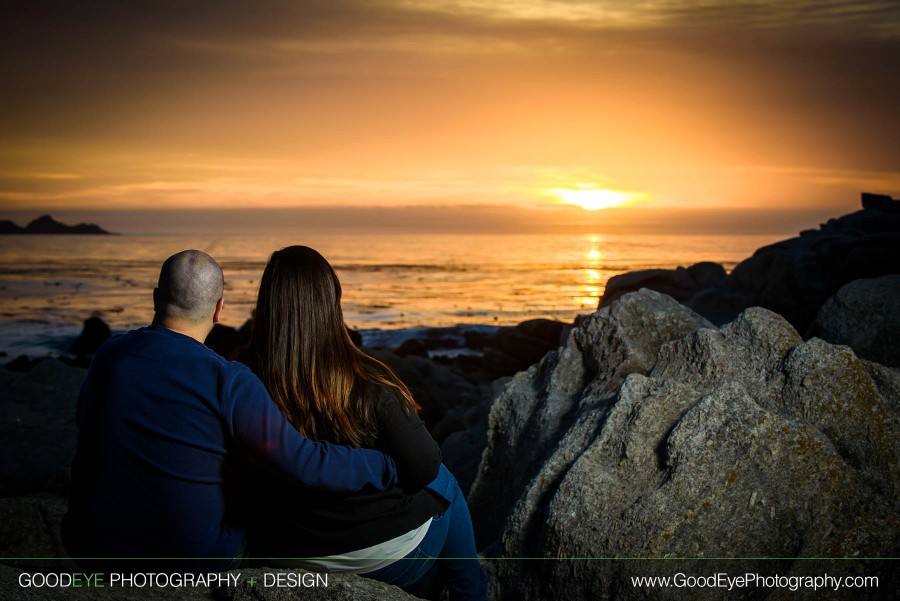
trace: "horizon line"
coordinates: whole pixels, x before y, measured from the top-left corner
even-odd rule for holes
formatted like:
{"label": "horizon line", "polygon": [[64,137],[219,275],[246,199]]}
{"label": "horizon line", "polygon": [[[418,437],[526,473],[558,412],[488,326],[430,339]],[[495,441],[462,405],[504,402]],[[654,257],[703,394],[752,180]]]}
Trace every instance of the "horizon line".
{"label": "horizon line", "polygon": [[775,207],[622,207],[591,211],[573,207],[555,207],[551,210],[513,206],[481,205],[333,206],[218,208],[156,208],[72,209],[68,208],[12,209],[0,218],[27,223],[45,214],[67,224],[93,223],[108,231],[126,235],[203,233],[213,231],[223,234],[315,230],[352,233],[495,234],[610,234],[711,235],[798,234],[802,231],[817,228],[830,219],[854,212],[851,207]]}

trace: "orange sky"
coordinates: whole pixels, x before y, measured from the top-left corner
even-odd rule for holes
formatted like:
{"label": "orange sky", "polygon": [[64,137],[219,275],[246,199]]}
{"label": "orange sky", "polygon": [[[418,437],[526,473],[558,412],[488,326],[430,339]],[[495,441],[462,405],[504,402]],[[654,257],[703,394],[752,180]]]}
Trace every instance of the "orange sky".
{"label": "orange sky", "polygon": [[[639,227],[650,215],[745,214],[762,211],[776,222],[785,207],[811,220],[856,210],[861,190],[900,195],[900,118],[895,104],[899,96],[900,10],[895,2],[719,1],[436,0],[432,1],[241,2],[152,0],[125,2],[36,1],[3,11],[0,116],[0,218],[30,219],[41,213],[106,218],[129,230],[126,210],[201,209],[313,209],[341,221],[340,213],[355,207],[417,207],[418,213],[470,206],[469,215],[507,213],[533,225],[581,221],[594,225]],[[608,190],[627,193],[628,208],[590,212],[559,208],[566,190]]]}

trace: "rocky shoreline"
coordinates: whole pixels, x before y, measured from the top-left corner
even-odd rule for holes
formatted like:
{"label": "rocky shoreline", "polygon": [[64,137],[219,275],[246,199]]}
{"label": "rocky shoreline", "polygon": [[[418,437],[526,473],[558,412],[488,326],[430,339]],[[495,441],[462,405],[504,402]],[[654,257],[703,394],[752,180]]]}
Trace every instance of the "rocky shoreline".
{"label": "rocky shoreline", "polygon": [[[864,194],[862,210],[758,251],[728,274],[715,264],[625,274],[610,280],[598,311],[571,324],[536,319],[511,327],[421,328],[405,338],[371,336],[359,342],[398,372],[423,406],[423,416],[468,496],[494,599],[720,599],[717,589],[655,590],[629,586],[630,578],[660,571],[652,561],[593,561],[589,558],[669,558],[688,572],[699,558],[720,561],[725,572],[737,569],[727,558],[745,558],[739,569],[799,576],[829,571],[881,576],[879,589],[832,591],[830,599],[888,599],[900,586],[896,565],[878,559],[900,557],[900,241],[900,201]],[[16,568],[54,569],[58,560],[35,565],[12,558],[62,556],[57,530],[68,486],[68,466],[74,446],[74,403],[91,351],[109,335],[102,323],[90,322],[68,361],[18,359],[0,373],[3,401],[0,465],[0,563]],[[342,597],[311,589],[270,597],[232,590],[223,598],[387,598],[376,582],[341,576],[353,592]],[[242,331],[221,327],[207,342],[225,356],[241,342]],[[785,599],[790,591],[746,589],[734,598]],[[0,590],[18,596],[4,575]],[[183,598],[163,590],[158,598]]]}
{"label": "rocky shoreline", "polygon": [[756,306],[767,308],[785,317],[797,331],[807,337],[812,333],[819,310],[841,288],[854,280],[879,278],[883,276],[900,274],[900,202],[888,196],[862,193],[863,210],[830,220],[817,230],[806,230],[798,236],[759,249],[727,274],[721,265],[707,262],[673,270],[649,270],[632,272],[610,278],[600,304],[601,308],[627,292],[648,288],[667,294],[719,326],[733,320],[744,310]]}

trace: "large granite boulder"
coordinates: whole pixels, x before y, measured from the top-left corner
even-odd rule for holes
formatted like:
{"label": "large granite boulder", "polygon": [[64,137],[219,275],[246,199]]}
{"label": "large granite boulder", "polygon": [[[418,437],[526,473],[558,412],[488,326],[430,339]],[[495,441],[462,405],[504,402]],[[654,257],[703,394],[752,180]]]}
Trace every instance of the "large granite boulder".
{"label": "large granite boulder", "polygon": [[495,540],[514,506],[528,489],[534,476],[582,413],[582,403],[586,394],[603,398],[614,394],[628,373],[648,371],[653,365],[660,346],[666,341],[679,338],[703,326],[712,326],[706,320],[689,311],[669,297],[646,289],[625,296],[611,306],[599,311],[572,332],[565,347],[550,353],[539,363],[516,375],[493,405],[489,418],[487,449],[469,499],[480,544]]}
{"label": "large granite boulder", "polygon": [[844,285],[854,280],[900,273],[900,202],[889,197],[864,193],[862,197],[863,210],[829,221],[816,230],[803,231],[799,236],[760,248],[752,256],[738,264],[727,277],[712,264],[699,264],[686,269],[639,271],[620,275],[610,279],[599,307],[604,307],[623,294],[642,288],[649,288],[672,296],[693,310],[719,325],[729,322],[747,307],[760,306],[775,311],[787,319],[801,333],[805,335],[821,306]]}
{"label": "large granite boulder", "polygon": [[888,366],[900,367],[900,274],[878,278],[856,280],[844,286],[821,307],[810,330],[811,334],[835,344],[843,344],[851,347],[857,356]]}
{"label": "large granite boulder", "polygon": [[0,369],[0,387],[3,391],[0,401],[0,496],[15,496],[44,491],[66,494],[69,476],[68,471],[74,453],[77,434],[75,415],[78,393],[87,371],[83,368],[67,365],[55,359],[46,359],[37,363],[29,371],[19,372]]}
{"label": "large granite boulder", "polygon": [[[628,295],[593,315],[571,335],[566,347],[512,380],[491,409],[487,448],[469,499],[482,544],[490,555],[508,558],[788,558],[780,563],[759,559],[733,564],[703,563],[702,573],[723,569],[799,575],[829,568],[788,559],[800,557],[896,557],[900,551],[900,419],[896,407],[896,372],[877,365],[878,381],[849,348],[814,339],[805,343],[785,319],[762,308],[749,309],[721,331],[671,299],[646,290]],[[723,591],[713,588],[655,590],[633,586],[630,577],[676,570],[698,573],[697,562],[665,564],[636,561],[497,561],[489,572],[494,599],[719,599]],[[731,592],[730,598],[785,598],[786,591],[765,593],[749,588]],[[863,575],[877,569],[872,563],[861,562],[835,569]],[[848,589],[829,598],[856,599],[861,592]],[[893,591],[895,580],[880,584]]]}

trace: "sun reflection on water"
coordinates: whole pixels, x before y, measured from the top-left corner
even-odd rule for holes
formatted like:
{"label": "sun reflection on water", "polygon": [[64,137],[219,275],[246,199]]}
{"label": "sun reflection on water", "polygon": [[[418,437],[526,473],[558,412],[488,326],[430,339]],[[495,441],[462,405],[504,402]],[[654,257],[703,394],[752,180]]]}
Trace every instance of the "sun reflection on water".
{"label": "sun reflection on water", "polygon": [[580,294],[573,299],[581,308],[589,308],[597,306],[605,288],[604,286],[599,285],[601,278],[600,261],[604,258],[605,254],[601,249],[601,236],[597,235],[592,235],[588,237],[588,249],[584,256],[588,264],[583,270],[583,283],[580,287]]}

